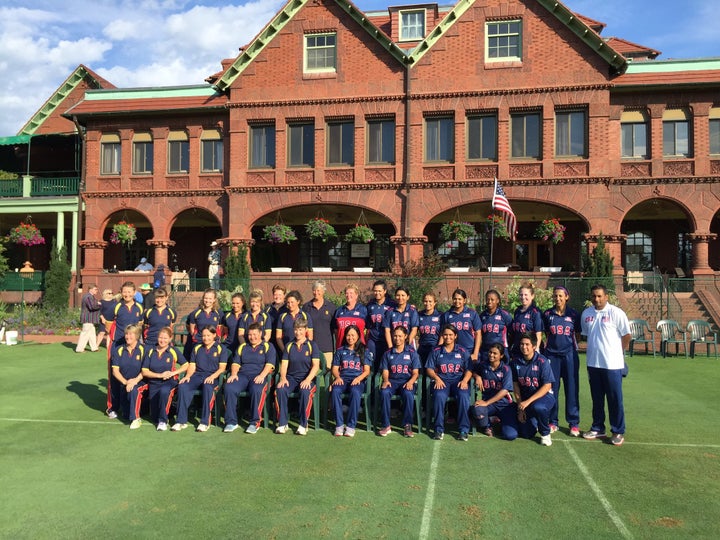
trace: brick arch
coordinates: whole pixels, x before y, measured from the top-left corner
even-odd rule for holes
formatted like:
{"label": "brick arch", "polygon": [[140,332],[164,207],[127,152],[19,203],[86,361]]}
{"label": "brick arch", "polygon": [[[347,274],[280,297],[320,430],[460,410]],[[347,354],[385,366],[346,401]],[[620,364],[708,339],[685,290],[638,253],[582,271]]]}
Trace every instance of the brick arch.
{"label": "brick arch", "polygon": [[114,200],[108,205],[96,204],[92,206],[93,212],[87,212],[85,217],[86,221],[86,240],[97,241],[102,241],[104,233],[110,223],[112,218],[117,215],[122,215],[123,212],[131,212],[139,214],[147,221],[149,227],[154,234],[156,229],[153,225],[153,221],[149,217],[146,211],[142,210],[136,206],[117,204]]}
{"label": "brick arch", "polygon": [[189,204],[184,200],[171,209],[173,213],[163,217],[162,226],[157,229],[163,231],[163,238],[170,238],[172,230],[181,214],[186,211],[193,210],[201,211],[210,216],[214,217],[222,232],[223,228],[223,217],[227,211],[225,207],[219,205],[213,200],[211,205]]}
{"label": "brick arch", "polygon": [[[628,219],[628,215],[638,206],[655,200],[659,200],[669,202],[680,208],[688,221],[691,231],[697,230],[699,221],[696,214],[687,204],[675,197],[665,196],[653,193],[638,200],[633,200],[632,204],[628,205],[621,218],[618,225],[620,227]],[[710,214],[710,209],[698,205],[698,210]],[[714,213],[707,218],[707,230],[709,230],[710,224]],[[697,204],[697,198],[693,201]]]}

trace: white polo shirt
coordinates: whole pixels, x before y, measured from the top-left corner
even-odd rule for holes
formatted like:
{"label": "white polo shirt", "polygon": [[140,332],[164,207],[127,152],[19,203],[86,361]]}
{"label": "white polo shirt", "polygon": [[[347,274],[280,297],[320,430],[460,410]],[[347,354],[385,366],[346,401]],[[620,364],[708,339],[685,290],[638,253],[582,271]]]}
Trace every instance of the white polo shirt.
{"label": "white polo shirt", "polygon": [[624,354],[621,337],[630,334],[630,328],[628,318],[622,309],[607,303],[603,310],[597,310],[592,306],[585,309],[581,317],[581,334],[587,336],[587,366],[605,369],[622,369],[624,365]]}

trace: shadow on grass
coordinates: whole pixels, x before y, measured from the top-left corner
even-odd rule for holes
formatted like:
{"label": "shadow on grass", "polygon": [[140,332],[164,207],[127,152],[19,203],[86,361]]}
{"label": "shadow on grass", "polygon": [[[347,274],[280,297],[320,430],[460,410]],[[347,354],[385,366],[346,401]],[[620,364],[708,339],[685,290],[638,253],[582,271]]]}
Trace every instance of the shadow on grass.
{"label": "shadow on grass", "polygon": [[100,379],[97,385],[87,384],[76,380],[68,382],[67,390],[76,394],[85,404],[89,408],[103,412],[105,412],[107,405],[107,392],[104,390],[107,386],[107,379]]}

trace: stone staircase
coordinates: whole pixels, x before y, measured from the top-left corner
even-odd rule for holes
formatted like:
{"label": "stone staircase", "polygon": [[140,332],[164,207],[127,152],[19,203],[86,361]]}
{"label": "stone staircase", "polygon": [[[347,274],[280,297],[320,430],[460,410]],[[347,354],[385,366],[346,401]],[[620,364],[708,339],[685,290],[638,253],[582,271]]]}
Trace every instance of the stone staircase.
{"label": "stone staircase", "polygon": [[184,322],[187,315],[198,307],[204,293],[200,291],[198,292],[174,292],[171,296],[170,304],[177,314],[177,322],[179,323]]}
{"label": "stone staircase", "polygon": [[679,324],[684,330],[689,320],[703,320],[709,323],[716,329],[718,328],[708,297],[704,302],[702,296],[707,296],[707,293],[698,294],[694,292],[689,293],[671,293],[668,297],[665,293],[661,303],[659,293],[625,294],[624,300],[621,304],[631,319],[643,319],[647,320],[651,328],[655,328],[658,321],[662,319],[675,319]]}

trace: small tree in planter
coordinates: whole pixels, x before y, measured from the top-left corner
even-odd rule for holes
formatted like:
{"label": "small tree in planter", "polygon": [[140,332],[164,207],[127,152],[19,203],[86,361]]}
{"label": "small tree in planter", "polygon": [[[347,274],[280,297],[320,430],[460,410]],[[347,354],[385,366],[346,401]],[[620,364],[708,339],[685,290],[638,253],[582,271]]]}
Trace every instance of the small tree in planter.
{"label": "small tree in planter", "polygon": [[369,226],[360,224],[356,224],[344,237],[345,241],[352,243],[369,243],[373,241],[375,237],[374,232]]}
{"label": "small tree in planter", "polygon": [[327,219],[321,217],[317,217],[312,219],[305,224],[305,230],[308,237],[312,239],[316,239],[325,242],[338,236],[335,228],[331,225]]}
{"label": "small tree in planter", "polygon": [[440,233],[441,238],[445,241],[451,241],[455,240],[459,242],[467,242],[469,238],[476,236],[477,234],[475,227],[470,223],[457,220],[454,220],[442,225]]}
{"label": "small tree in planter", "polygon": [[230,255],[225,259],[224,266],[224,288],[227,290],[233,290],[240,289],[236,292],[243,292],[249,289],[250,271],[247,259],[247,247],[241,244],[236,251],[231,250]]}
{"label": "small tree in planter", "polygon": [[43,299],[43,305],[49,309],[65,313],[69,305],[69,287],[72,276],[70,264],[67,258],[67,252],[64,246],[58,248],[54,240],[53,241],[49,266],[45,279],[45,291]]}
{"label": "small tree in planter", "polygon": [[297,240],[297,236],[292,228],[282,223],[276,223],[273,225],[268,225],[263,228],[263,240],[265,240],[272,244],[289,244],[293,241]]}
{"label": "small tree in planter", "polygon": [[126,222],[125,220],[122,220],[113,226],[109,241],[113,244],[123,244],[129,247],[136,239],[136,227],[131,223]]}
{"label": "small tree in planter", "polygon": [[606,248],[603,234],[601,232],[598,238],[596,246],[590,254],[585,253],[583,256],[583,264],[586,276],[592,278],[597,278],[597,282],[605,286],[610,291],[614,291],[615,287],[613,277],[614,262]]}

